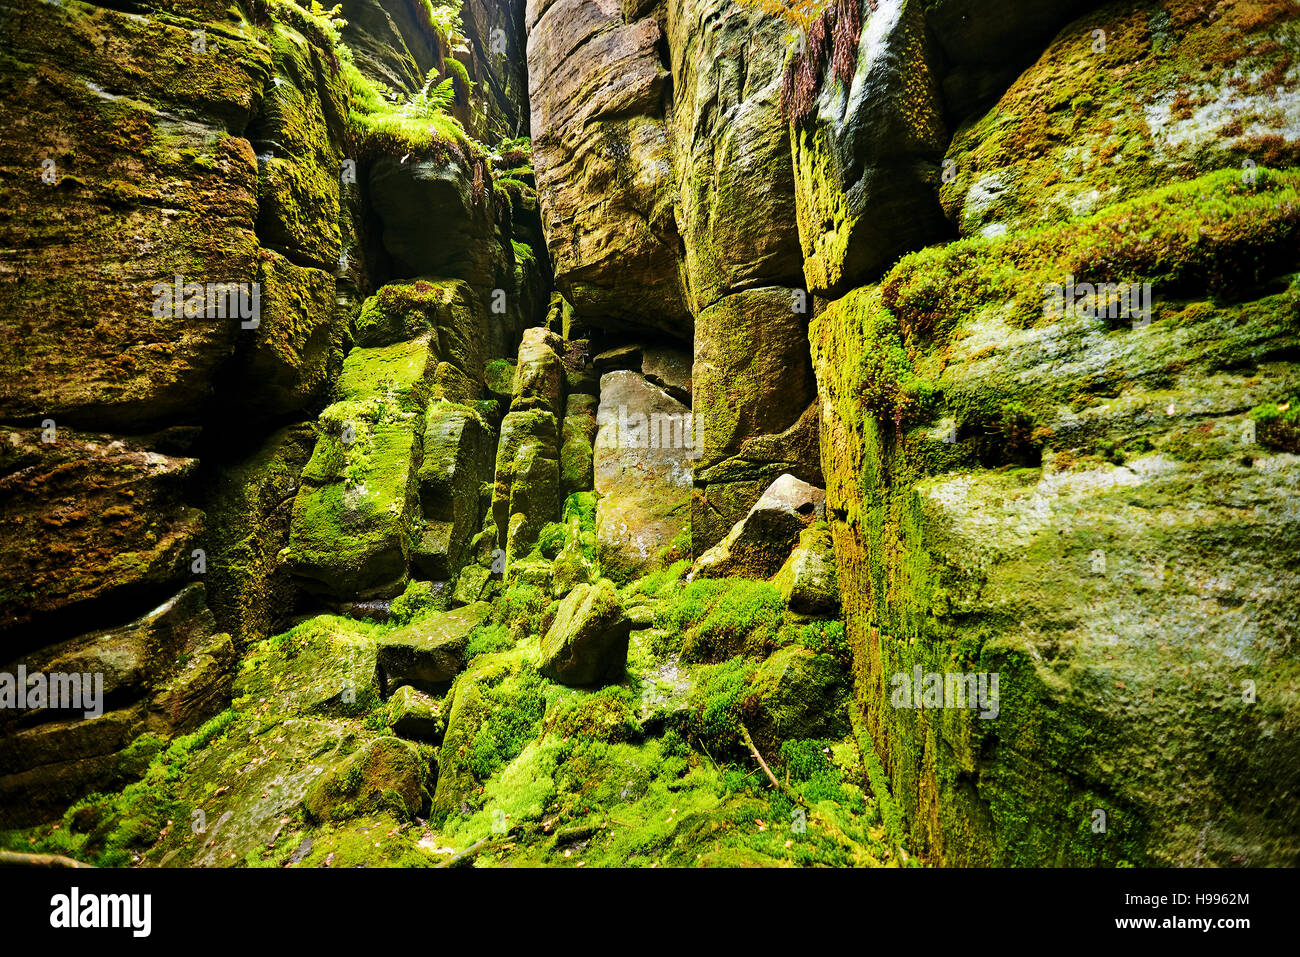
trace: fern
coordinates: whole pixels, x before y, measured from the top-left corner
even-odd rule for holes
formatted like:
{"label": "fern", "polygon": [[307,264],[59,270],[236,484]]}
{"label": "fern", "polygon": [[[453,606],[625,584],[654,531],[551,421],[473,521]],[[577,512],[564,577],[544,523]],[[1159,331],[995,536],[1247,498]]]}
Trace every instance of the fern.
{"label": "fern", "polygon": [[456,95],[453,77],[449,76],[436,83],[436,71],[431,71],[424,85],[419,92],[413,94],[402,108],[402,112],[410,117],[422,119],[433,119],[450,112],[455,103]]}

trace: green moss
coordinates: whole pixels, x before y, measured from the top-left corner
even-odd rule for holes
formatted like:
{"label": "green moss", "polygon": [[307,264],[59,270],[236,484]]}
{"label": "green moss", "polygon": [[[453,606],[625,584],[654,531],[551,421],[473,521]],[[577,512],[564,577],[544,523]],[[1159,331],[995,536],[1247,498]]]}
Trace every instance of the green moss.
{"label": "green moss", "polygon": [[637,739],[641,735],[637,714],[639,700],[627,687],[610,686],[595,692],[568,690],[560,693],[548,704],[543,725],[543,733],[554,734],[562,738],[572,737],[610,743]]}
{"label": "green moss", "polygon": [[1264,403],[1250,410],[1249,416],[1257,425],[1257,439],[1266,445],[1295,454],[1300,454],[1300,397],[1293,396],[1284,403]]}
{"label": "green moss", "polygon": [[[697,579],[679,590],[673,589],[668,599],[656,612],[656,625],[679,641],[684,661],[717,661],[739,654],[762,656],[775,647],[780,626],[784,618],[784,602],[776,588],[767,582],[744,579]],[[673,579],[667,578],[649,583],[654,589],[665,589]],[[639,588],[647,587],[644,580]]]}
{"label": "green moss", "polygon": [[39,828],[29,833],[0,835],[0,845],[37,853],[59,853],[101,867],[128,866],[155,842],[172,820],[180,817],[175,787],[183,778],[193,755],[226,732],[237,719],[235,710],[227,710],[208,721],[193,733],[176,739],[163,749],[153,736],[137,739],[128,750],[139,759],[154,754],[142,778],[114,794],[92,794],[69,808],[58,828]]}
{"label": "green moss", "polygon": [[394,599],[390,607],[390,622],[395,625],[407,625],[428,614],[446,610],[446,596],[435,591],[431,582],[410,581],[400,596]]}

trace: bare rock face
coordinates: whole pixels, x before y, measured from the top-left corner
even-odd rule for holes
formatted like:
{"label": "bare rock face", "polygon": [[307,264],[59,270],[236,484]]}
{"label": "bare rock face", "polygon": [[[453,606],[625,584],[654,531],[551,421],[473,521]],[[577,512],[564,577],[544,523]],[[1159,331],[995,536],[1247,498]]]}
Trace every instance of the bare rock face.
{"label": "bare rock face", "polygon": [[[372,203],[383,224],[382,244],[405,276],[447,276],[464,279],[480,290],[507,285],[508,267],[513,269],[513,258],[498,235],[494,218],[495,202],[490,184],[476,191],[471,165],[459,158],[400,161],[386,156],[376,161],[369,172]],[[429,222],[438,222],[440,231],[456,236],[454,241],[429,242]]]}
{"label": "bare rock face", "polygon": [[977,0],[936,0],[926,5],[925,17],[930,33],[935,39],[940,57],[943,98],[950,112],[957,116],[963,116],[1001,95],[1020,72],[1033,61],[1055,32],[1077,14],[1092,5],[1088,0],[1003,0],[991,4]]}
{"label": "bare rock face", "polygon": [[787,471],[817,483],[820,475],[817,448],[816,386],[807,350],[807,295],[801,290],[784,287],[766,287],[729,295],[701,313],[697,320],[693,374],[693,405],[700,430],[698,456],[694,466],[691,530],[694,551],[697,556],[719,541],[745,514],[772,481]]}
{"label": "bare rock face", "polygon": [[578,317],[608,328],[654,328],[678,338],[689,338],[692,324],[680,278],[680,242],[671,208],[676,196],[671,147],[663,109],[667,73],[657,51],[663,34],[653,18],[627,20],[617,0],[531,0],[528,5],[528,53],[534,156],[545,233],[557,283]]}
{"label": "bare rock face", "polygon": [[659,553],[688,526],[692,467],[698,436],[690,410],[637,373],[622,369],[602,376],[595,454],[595,488],[599,496],[596,520],[599,564],[604,574],[616,580],[631,580],[657,567]]}
{"label": "bare rock face", "polygon": [[52,429],[0,430],[0,546],[6,559],[0,565],[0,623],[7,629],[27,624],[44,612],[74,612],[94,599],[112,598],[126,591],[149,591],[167,587],[187,574],[202,525],[202,513],[184,502],[183,486],[197,464],[193,458],[164,455],[116,437]]}
{"label": "bare rock face", "polygon": [[919,0],[879,0],[874,10],[865,12],[856,55],[856,68],[847,89],[837,80],[825,81],[813,115],[792,132],[799,225],[808,289],[834,298],[880,273],[903,253],[942,238],[948,229],[935,199],[946,136],[941,101]]}
{"label": "bare rock face", "polygon": [[802,284],[802,259],[796,220],[793,167],[787,126],[781,110],[782,72],[791,28],[788,22],[754,5],[730,0],[674,0],[667,5],[668,41],[672,63],[674,102],[672,132],[678,153],[683,262],[695,316],[729,293],[758,286]]}

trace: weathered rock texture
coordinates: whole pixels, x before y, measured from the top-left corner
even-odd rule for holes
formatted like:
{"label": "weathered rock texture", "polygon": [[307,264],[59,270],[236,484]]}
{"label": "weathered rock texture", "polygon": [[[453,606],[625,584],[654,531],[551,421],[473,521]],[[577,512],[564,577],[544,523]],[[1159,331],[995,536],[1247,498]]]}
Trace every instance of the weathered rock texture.
{"label": "weathered rock texture", "polygon": [[529,0],[527,16],[529,77],[537,184],[543,208],[543,223],[557,284],[579,316],[607,327],[656,328],[684,340],[692,328],[680,277],[680,241],[672,210],[675,193],[671,146],[664,116],[668,74],[659,52],[663,32],[654,18],[627,18],[618,0]]}
{"label": "weathered rock texture", "polygon": [[[1257,436],[1250,409],[1297,391],[1296,173],[1262,172],[1250,182],[1235,167],[1212,174],[1219,149],[1176,161],[1099,162],[1057,147],[1052,101],[1028,103],[1026,90],[1069,89],[1094,21],[1086,17],[1067,29],[977,128],[1022,136],[1023,164],[1004,153],[1007,193],[988,213],[1010,229],[904,258],[882,280],[832,303],[814,320],[811,335],[822,403],[822,457],[863,729],[877,748],[919,853],[948,864],[1291,864],[1300,852],[1294,797],[1300,778],[1292,646],[1296,619],[1294,570],[1276,562],[1300,543],[1294,508],[1296,447]],[[1144,78],[1107,93],[1087,79],[1095,115],[1133,120],[1131,96],[1155,106],[1135,116],[1160,127],[1158,104],[1187,92],[1179,45],[1251,45],[1279,27],[1225,7],[1208,25],[1188,9],[1131,2],[1104,13],[1115,70]],[[920,708],[898,687],[913,673],[993,673],[1001,678],[997,708]],[[1043,288],[1071,277],[1095,283],[1152,283],[1151,314],[1120,315],[1107,306],[1053,314]],[[1193,116],[1214,100],[1222,76],[1196,54],[1197,92],[1187,107]],[[1123,149],[1178,150],[1178,137],[1153,137],[1138,127]],[[959,166],[1000,148],[973,135],[958,139]],[[973,231],[982,226],[968,186],[949,194]],[[1198,178],[1150,191],[1157,174],[1148,165]],[[1062,221],[1061,196],[1091,215]],[[1057,223],[1036,233],[1018,228],[1051,219]],[[1061,180],[1038,192],[1036,176]]]}

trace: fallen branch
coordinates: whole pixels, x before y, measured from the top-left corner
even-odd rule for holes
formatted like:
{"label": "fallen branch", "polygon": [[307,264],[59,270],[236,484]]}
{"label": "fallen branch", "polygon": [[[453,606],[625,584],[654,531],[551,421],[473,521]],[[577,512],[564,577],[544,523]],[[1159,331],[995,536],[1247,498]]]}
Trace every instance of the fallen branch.
{"label": "fallen branch", "polygon": [[82,862],[65,856],[50,854],[40,854],[0,850],[0,867],[30,867],[53,868],[94,868],[94,865]]}
{"label": "fallen branch", "polygon": [[486,837],[481,839],[463,851],[459,852],[443,863],[436,866],[442,868],[450,868],[467,865],[482,849],[491,839]]}
{"label": "fallen branch", "polygon": [[805,805],[804,800],[787,786],[783,786],[775,776],[754,743],[751,736],[743,722],[738,722],[742,738],[768,778],[772,785],[784,794],[793,802],[800,805]]}

